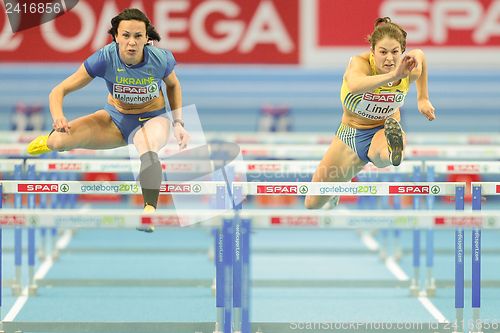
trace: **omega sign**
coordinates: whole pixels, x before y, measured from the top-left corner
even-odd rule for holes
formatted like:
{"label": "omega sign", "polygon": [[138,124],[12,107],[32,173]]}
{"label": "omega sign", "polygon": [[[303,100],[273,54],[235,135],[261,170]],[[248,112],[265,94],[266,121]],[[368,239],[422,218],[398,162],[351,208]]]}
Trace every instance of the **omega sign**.
{"label": "omega sign", "polygon": [[[198,61],[211,62],[242,62],[249,61],[298,63],[298,1],[294,0],[253,1],[241,0],[220,0],[214,1],[188,0],[120,1],[116,0],[100,1],[80,0],[77,5],[65,14],[40,26],[25,31],[21,34],[13,35],[5,14],[0,14],[0,51],[11,51],[2,55],[1,60],[21,61],[25,60],[74,61],[82,61],[93,52],[110,42],[111,38],[107,32],[112,18],[123,9],[127,7],[135,7],[144,11],[162,38],[155,46],[172,50],[175,56],[182,62]],[[32,52],[33,45],[37,45],[37,52]]]}

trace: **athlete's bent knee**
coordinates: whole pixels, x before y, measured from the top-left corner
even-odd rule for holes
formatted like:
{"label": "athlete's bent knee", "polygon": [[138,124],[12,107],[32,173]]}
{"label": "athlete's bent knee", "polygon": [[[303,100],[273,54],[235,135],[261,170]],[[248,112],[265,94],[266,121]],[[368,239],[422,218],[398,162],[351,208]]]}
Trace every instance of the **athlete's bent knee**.
{"label": "athlete's bent knee", "polygon": [[304,203],[306,209],[316,209],[320,208],[319,201],[318,203],[318,199],[311,196],[306,196]]}
{"label": "athlete's bent knee", "polygon": [[59,135],[58,135],[54,132],[48,137],[47,142],[47,146],[53,151],[57,151],[61,152],[66,150],[65,140]]}

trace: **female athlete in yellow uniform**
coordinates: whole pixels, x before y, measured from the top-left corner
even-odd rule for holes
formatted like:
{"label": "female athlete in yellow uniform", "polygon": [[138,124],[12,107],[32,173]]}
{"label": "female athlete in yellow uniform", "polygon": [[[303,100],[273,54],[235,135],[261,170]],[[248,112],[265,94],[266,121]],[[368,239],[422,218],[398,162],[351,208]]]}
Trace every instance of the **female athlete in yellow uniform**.
{"label": "female athlete in yellow uniform", "polygon": [[[369,162],[380,168],[392,165],[398,166],[402,162],[405,136],[399,123],[400,117],[400,108],[404,103],[411,83],[416,82],[418,110],[430,121],[435,119],[435,110],[429,99],[428,88],[427,65],[423,50],[415,49],[404,54],[406,47],[406,32],[398,25],[391,22],[390,17],[376,19],[374,30],[368,39],[372,48],[368,52],[352,57],[345,72],[341,89],[341,98],[343,109],[342,121],[328,149],[315,172],[312,179],[313,182],[342,182],[349,181],[361,171],[365,164]],[[335,206],[338,202],[338,196],[331,197],[310,195],[305,198],[305,207],[312,209],[327,206]]]}

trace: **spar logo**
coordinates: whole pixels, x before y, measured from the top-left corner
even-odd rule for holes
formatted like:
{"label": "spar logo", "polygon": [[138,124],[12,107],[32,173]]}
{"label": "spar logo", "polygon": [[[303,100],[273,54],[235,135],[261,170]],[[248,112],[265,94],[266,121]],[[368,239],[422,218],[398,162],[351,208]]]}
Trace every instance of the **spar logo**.
{"label": "spar logo", "polygon": [[148,92],[148,87],[134,86],[116,84],[112,87],[114,87],[114,92],[119,93],[138,94],[147,94]]}
{"label": "spar logo", "polygon": [[141,225],[170,226],[180,226],[181,224],[181,219],[177,216],[145,216],[141,217]]}
{"label": "spar logo", "polygon": [[258,185],[257,188],[257,193],[260,194],[297,194],[298,192],[298,186],[296,185]]}
{"label": "spar logo", "polygon": [[27,220],[25,216],[7,215],[3,215],[5,216],[0,216],[0,225],[25,225],[27,224]]}
{"label": "spar logo", "polygon": [[280,164],[273,163],[270,163],[266,164],[248,164],[247,169],[249,171],[280,171],[282,168]]}
{"label": "spar logo", "polygon": [[392,194],[431,194],[429,193],[435,194],[439,194],[440,190],[439,186],[419,185],[402,185],[400,186],[394,185],[390,186],[389,187],[389,193]]}
{"label": "spar logo", "polygon": [[270,219],[271,225],[280,226],[320,226],[320,217],[314,216],[271,216]]}
{"label": "spar logo", "polygon": [[21,193],[27,193],[31,192],[38,193],[57,193],[59,190],[59,185],[57,184],[18,184],[18,186],[17,191]]}
{"label": "spar logo", "polygon": [[483,224],[483,218],[479,217],[469,217],[465,216],[463,217],[457,216],[455,217],[435,217],[434,222],[435,226],[453,226],[476,227],[481,227]]}
{"label": "spar logo", "polygon": [[148,92],[151,93],[156,93],[154,92],[158,91],[158,86],[156,82],[153,82],[152,84],[148,86]]}
{"label": "spar logo", "polygon": [[[160,188],[160,192],[173,193],[188,193],[192,192],[192,188],[191,185],[187,184],[162,184]],[[197,185],[193,186],[193,190],[194,192],[194,188]]]}
{"label": "spar logo", "polygon": [[165,164],[167,163],[162,163],[162,169],[165,171],[194,171],[196,165],[195,165],[191,163],[184,163],[178,162],[180,163],[173,163]]}
{"label": "spar logo", "polygon": [[398,103],[404,100],[404,94],[398,93],[384,94],[380,94],[364,93],[363,95],[363,99],[367,101],[379,102],[384,103],[391,103],[398,102]]}
{"label": "spar logo", "polygon": [[448,165],[447,166],[447,171],[451,172],[468,173],[477,173],[481,172],[480,166],[477,164],[450,164]]}
{"label": "spar logo", "polygon": [[49,163],[48,168],[50,170],[59,170],[64,171],[62,170],[74,171],[78,171],[82,170],[82,164],[78,163],[67,163],[63,162],[61,163]]}

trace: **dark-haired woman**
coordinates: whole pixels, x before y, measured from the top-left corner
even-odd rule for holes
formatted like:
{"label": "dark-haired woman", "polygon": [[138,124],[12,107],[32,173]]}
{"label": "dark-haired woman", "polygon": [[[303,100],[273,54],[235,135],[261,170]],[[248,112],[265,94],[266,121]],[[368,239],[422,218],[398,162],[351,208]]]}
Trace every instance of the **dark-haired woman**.
{"label": "dark-haired woman", "polygon": [[[187,146],[189,135],[184,128],[182,105],[181,86],[174,71],[176,62],[171,52],[149,45],[153,41],[159,41],[160,37],[144,13],[137,9],[130,8],[123,11],[111,20],[112,27],[108,31],[114,40],[87,58],[77,71],[53,88],[49,96],[50,111],[53,119],[53,130],[50,134],[38,137],[29,144],[27,150],[29,154],[37,155],[52,151],[67,151],[75,148],[98,149],[106,149],[118,147],[133,143],[139,154],[141,162],[139,177],[144,199],[144,209],[146,213],[155,212],[162,178],[162,171],[157,152],[167,143],[171,126],[173,126],[174,135],[181,149]],[[69,93],[82,88],[96,77],[100,77],[105,80],[109,93],[103,109],[68,122],[63,112],[63,99]],[[166,116],[166,104],[161,81],[165,83],[167,96],[172,115],[172,120]]]}
{"label": "dark-haired woman", "polygon": [[[403,158],[405,135],[400,125],[400,108],[404,103],[411,83],[416,82],[418,110],[430,121],[435,120],[435,110],[429,99],[428,88],[427,66],[425,56],[422,50],[417,49],[406,52],[406,32],[398,25],[391,22],[390,17],[376,19],[374,31],[367,37],[371,47],[369,51],[351,58],[344,75],[341,90],[341,99],[343,110],[342,121],[330,145],[313,176],[312,182],[342,182],[349,181],[361,171],[365,164],[369,162],[380,168],[392,165],[398,166]],[[305,207],[312,209],[324,207],[333,208],[338,202],[338,194],[331,197],[310,195],[305,198]]]}

